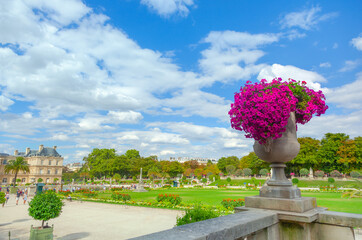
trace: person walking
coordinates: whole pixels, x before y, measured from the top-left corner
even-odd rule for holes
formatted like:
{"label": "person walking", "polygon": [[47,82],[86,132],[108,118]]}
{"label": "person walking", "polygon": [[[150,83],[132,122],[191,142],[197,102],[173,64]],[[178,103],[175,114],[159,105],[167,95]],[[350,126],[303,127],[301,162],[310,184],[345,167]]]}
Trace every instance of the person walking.
{"label": "person walking", "polygon": [[18,205],[18,202],[21,195],[21,192],[18,188],[16,195],[16,205]]}
{"label": "person walking", "polygon": [[28,195],[27,194],[27,190],[24,194],[23,198],[24,202],[24,206],[26,204]]}
{"label": "person walking", "polygon": [[[6,203],[5,201],[6,205],[8,201],[10,196],[10,195],[8,191],[5,196],[6,200]],[[3,203],[3,205],[4,205],[4,204]]]}

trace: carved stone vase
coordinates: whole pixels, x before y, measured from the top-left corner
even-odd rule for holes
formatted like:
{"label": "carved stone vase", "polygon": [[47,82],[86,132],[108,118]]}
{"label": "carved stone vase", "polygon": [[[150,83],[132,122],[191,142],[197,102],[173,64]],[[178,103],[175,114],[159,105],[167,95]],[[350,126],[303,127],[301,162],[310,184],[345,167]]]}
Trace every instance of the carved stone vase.
{"label": "carved stone vase", "polygon": [[284,168],[286,167],[285,163],[291,160],[296,157],[299,152],[300,148],[300,144],[297,140],[296,129],[296,124],[295,113],[291,112],[289,117],[285,132],[283,133],[281,138],[275,139],[269,139],[266,144],[261,144],[256,141],[253,146],[255,154],[261,159],[267,162],[271,163],[271,178],[260,190],[259,196],[261,197],[294,199],[295,198],[301,198],[301,194],[300,190],[296,187],[287,179],[285,175]]}

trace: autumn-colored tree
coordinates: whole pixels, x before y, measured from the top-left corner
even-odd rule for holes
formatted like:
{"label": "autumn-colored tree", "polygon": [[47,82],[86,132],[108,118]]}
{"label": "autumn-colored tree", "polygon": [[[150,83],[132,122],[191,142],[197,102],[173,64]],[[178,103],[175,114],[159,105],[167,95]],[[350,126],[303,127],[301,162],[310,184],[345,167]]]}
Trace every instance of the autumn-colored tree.
{"label": "autumn-colored tree", "polygon": [[358,158],[358,147],[355,141],[350,139],[345,141],[344,141],[337,152],[339,158],[337,162],[343,164],[345,167],[344,173],[348,173],[355,169],[361,168],[361,162],[362,164],[361,158]]}

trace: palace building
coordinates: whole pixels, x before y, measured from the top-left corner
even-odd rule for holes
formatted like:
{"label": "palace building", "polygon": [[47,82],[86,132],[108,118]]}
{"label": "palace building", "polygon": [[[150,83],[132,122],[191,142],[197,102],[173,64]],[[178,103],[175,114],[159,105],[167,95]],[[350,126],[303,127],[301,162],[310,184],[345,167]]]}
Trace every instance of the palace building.
{"label": "palace building", "polygon": [[64,158],[56,151],[56,146],[52,147],[45,147],[42,145],[40,145],[38,150],[32,150],[27,147],[25,152],[20,152],[17,150],[15,150],[14,155],[0,153],[0,184],[11,184],[15,176],[13,173],[5,174],[5,166],[10,160],[14,160],[18,157],[24,157],[25,161],[29,164],[29,168],[30,172],[26,173],[20,170],[16,178],[21,180],[21,184],[30,183],[37,183],[40,178],[43,180],[43,183],[61,183],[62,172],[63,162]]}

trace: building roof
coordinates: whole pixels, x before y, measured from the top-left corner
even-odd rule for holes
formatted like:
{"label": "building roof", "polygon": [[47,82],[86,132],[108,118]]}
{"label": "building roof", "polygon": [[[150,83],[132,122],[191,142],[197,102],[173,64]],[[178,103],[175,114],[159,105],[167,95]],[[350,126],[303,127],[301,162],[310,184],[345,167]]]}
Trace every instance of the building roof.
{"label": "building roof", "polygon": [[49,147],[44,147],[40,152],[37,150],[30,150],[27,155],[25,152],[19,152],[18,155],[26,157],[39,156],[56,157],[61,157],[61,156],[56,150],[56,149]]}
{"label": "building roof", "polygon": [[9,154],[5,153],[0,153],[0,156],[9,156]]}

